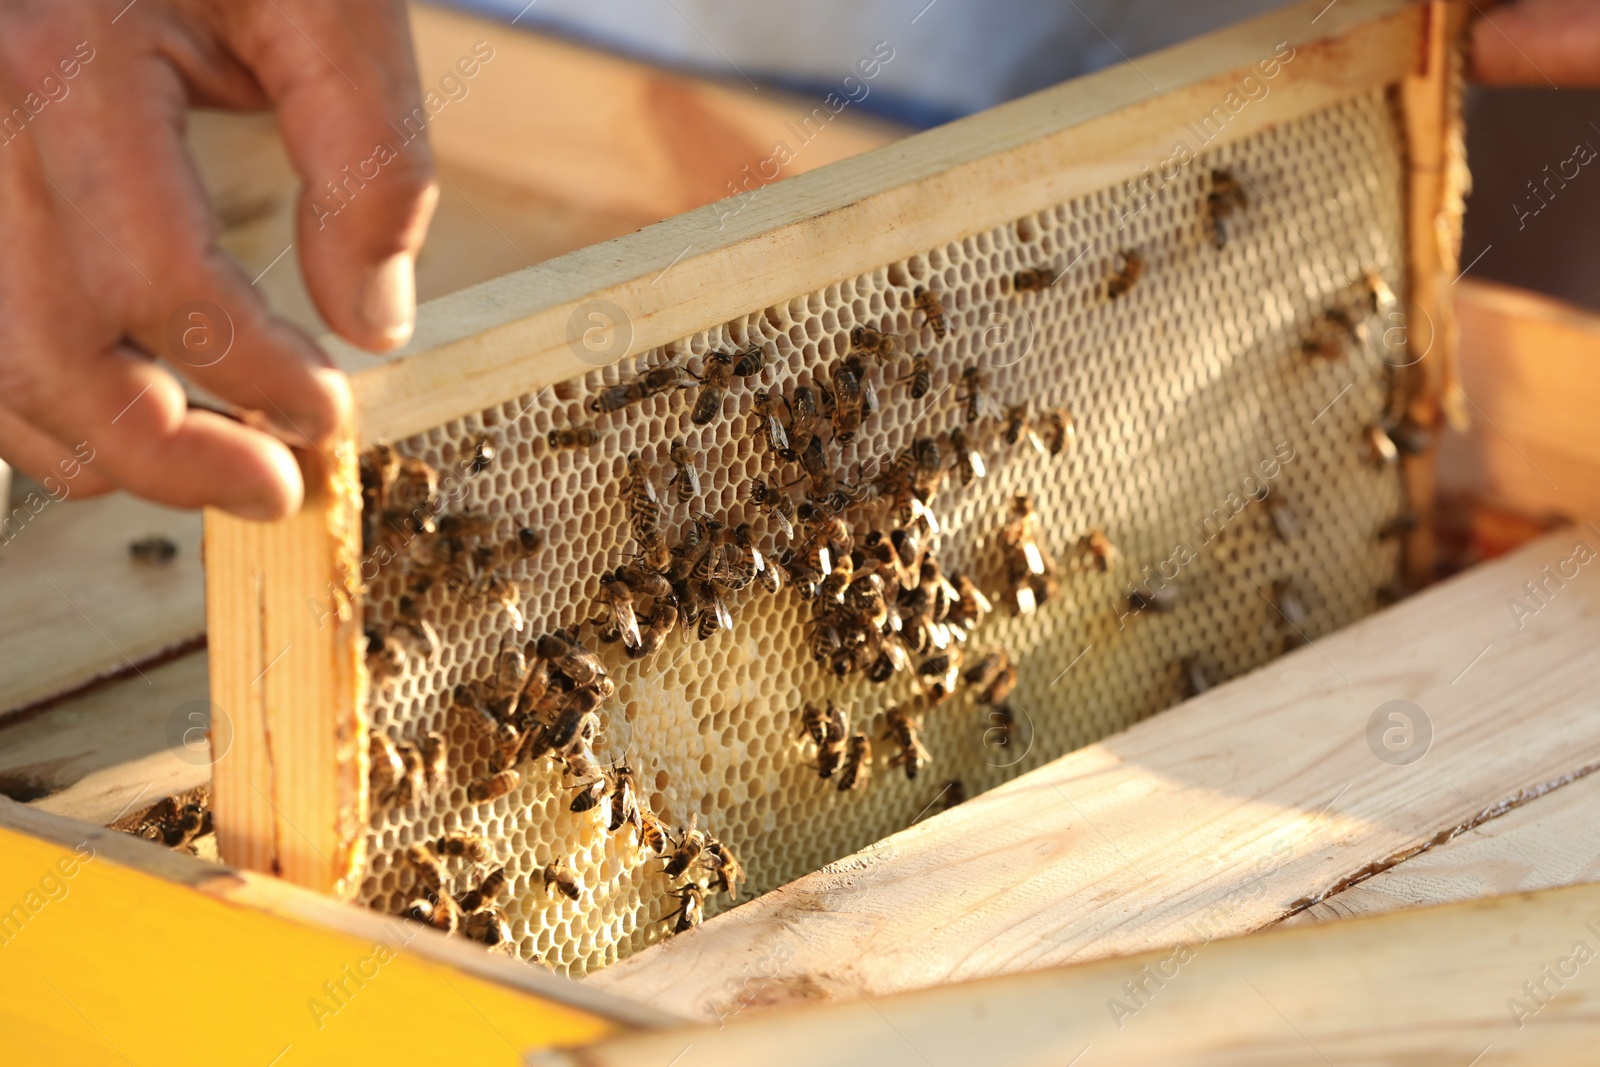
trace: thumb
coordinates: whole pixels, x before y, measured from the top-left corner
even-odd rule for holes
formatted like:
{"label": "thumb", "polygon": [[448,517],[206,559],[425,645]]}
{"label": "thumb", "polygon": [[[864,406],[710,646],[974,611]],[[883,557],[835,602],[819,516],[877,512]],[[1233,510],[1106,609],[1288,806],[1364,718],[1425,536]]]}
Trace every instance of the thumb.
{"label": "thumb", "polygon": [[256,55],[247,59],[277,110],[280,127],[293,165],[304,180],[297,227],[298,252],[308,288],[322,316],[336,332],[361,347],[380,352],[403,345],[413,333],[415,316],[414,266],[437,201],[432,152],[425,133],[429,115],[422,105],[405,6],[398,0],[279,0],[256,7]]}

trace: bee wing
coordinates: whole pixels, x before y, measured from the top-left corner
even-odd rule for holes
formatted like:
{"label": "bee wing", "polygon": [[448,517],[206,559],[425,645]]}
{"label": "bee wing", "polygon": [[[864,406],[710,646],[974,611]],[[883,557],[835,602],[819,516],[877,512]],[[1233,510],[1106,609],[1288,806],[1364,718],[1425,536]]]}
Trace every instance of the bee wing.
{"label": "bee wing", "polygon": [[863,377],[860,383],[863,403],[863,416],[875,414],[879,409],[879,403],[875,388],[870,381]]}
{"label": "bee wing", "polygon": [[1045,573],[1045,567],[1042,555],[1036,543],[1030,539],[1023,542],[1022,547],[1029,571],[1034,574],[1041,575]]}
{"label": "bee wing", "polygon": [[981,478],[986,476],[986,466],[983,458],[980,452],[974,448],[970,448],[967,455],[968,461],[972,471],[975,477]]}
{"label": "bee wing", "polygon": [[771,448],[776,452],[784,452],[789,450],[790,444],[788,435],[781,421],[774,415],[766,416],[766,430]]}
{"label": "bee wing", "polygon": [[1045,455],[1047,451],[1043,441],[1037,431],[1030,427],[1027,431],[1027,439],[1029,444],[1041,455]]}
{"label": "bee wing", "polygon": [[720,594],[714,594],[712,600],[712,606],[723,630],[731,630],[733,625],[730,609]]}
{"label": "bee wing", "polygon": [[792,540],[795,532],[791,520],[780,510],[774,509],[771,514],[787,539]]}
{"label": "bee wing", "polygon": [[613,601],[613,618],[627,648],[636,649],[643,643],[635,609],[632,603],[627,601]]}
{"label": "bee wing", "polygon": [[1033,589],[1027,585],[1021,585],[1015,591],[1015,596],[1018,612],[1022,614],[1033,614],[1037,608],[1037,603]]}

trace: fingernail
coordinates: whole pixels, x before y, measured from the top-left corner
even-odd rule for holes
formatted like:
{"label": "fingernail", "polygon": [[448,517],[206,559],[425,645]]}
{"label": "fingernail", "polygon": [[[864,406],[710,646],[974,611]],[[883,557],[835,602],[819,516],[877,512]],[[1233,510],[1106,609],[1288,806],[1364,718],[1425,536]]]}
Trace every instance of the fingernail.
{"label": "fingernail", "polygon": [[363,281],[358,297],[357,313],[368,328],[375,333],[386,347],[397,347],[407,342],[413,333],[416,308],[414,258],[410,253],[397,253],[373,268]]}

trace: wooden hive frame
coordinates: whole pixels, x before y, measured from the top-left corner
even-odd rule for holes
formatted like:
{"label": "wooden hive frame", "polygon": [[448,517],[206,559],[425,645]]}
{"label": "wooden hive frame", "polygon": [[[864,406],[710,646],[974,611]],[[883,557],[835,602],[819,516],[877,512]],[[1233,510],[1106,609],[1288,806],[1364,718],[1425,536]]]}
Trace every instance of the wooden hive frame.
{"label": "wooden hive frame", "polygon": [[[1409,158],[1409,291],[1415,312],[1431,324],[1435,352],[1410,414],[1422,427],[1438,427],[1450,391],[1453,330],[1445,290],[1455,271],[1460,211],[1456,79],[1447,42],[1460,29],[1459,5],[1373,2],[1341,4],[1315,19],[1299,6],[972,117],[780,184],[739,212],[709,207],[438,301],[426,310],[406,355],[355,374],[356,436],[345,448],[307,461],[308,505],[299,517],[269,528],[208,514],[208,606],[214,704],[235,711],[233,748],[215,771],[215,818],[223,857],[323,891],[351,895],[366,818],[364,728],[358,643],[361,639],[354,452],[374,442],[398,439],[593,370],[573,345],[573,325],[595,307],[619,308],[627,343],[613,346],[616,360],[895,260],[906,246],[931,247],[1105,187],[1163,156],[1194,116],[1206,114],[1275,43],[1289,41],[1298,57],[1276,77],[1271,93],[1234,116],[1209,145],[1227,144],[1376,86],[1394,89],[1401,109]],[[1431,487],[1427,456],[1407,462],[1414,511],[1426,513]],[[1409,537],[1408,566],[1418,578],[1430,570],[1431,532],[1425,522]]]}

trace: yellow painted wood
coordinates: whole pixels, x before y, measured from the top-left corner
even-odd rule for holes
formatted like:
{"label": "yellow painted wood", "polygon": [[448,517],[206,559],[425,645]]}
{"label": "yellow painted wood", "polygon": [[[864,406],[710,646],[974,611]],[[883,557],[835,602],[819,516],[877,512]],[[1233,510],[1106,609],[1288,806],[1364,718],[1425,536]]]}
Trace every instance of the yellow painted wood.
{"label": "yellow painted wood", "polygon": [[456,1063],[484,1067],[519,1065],[526,1049],[589,1041],[617,1027],[598,1015],[455,969],[437,959],[439,936],[414,924],[372,916],[361,933],[264,910],[249,898],[275,890],[220,868],[195,876],[198,860],[181,866],[193,885],[127,867],[112,856],[126,845],[149,846],[86,827],[76,848],[0,827],[0,1063],[183,1067]]}

